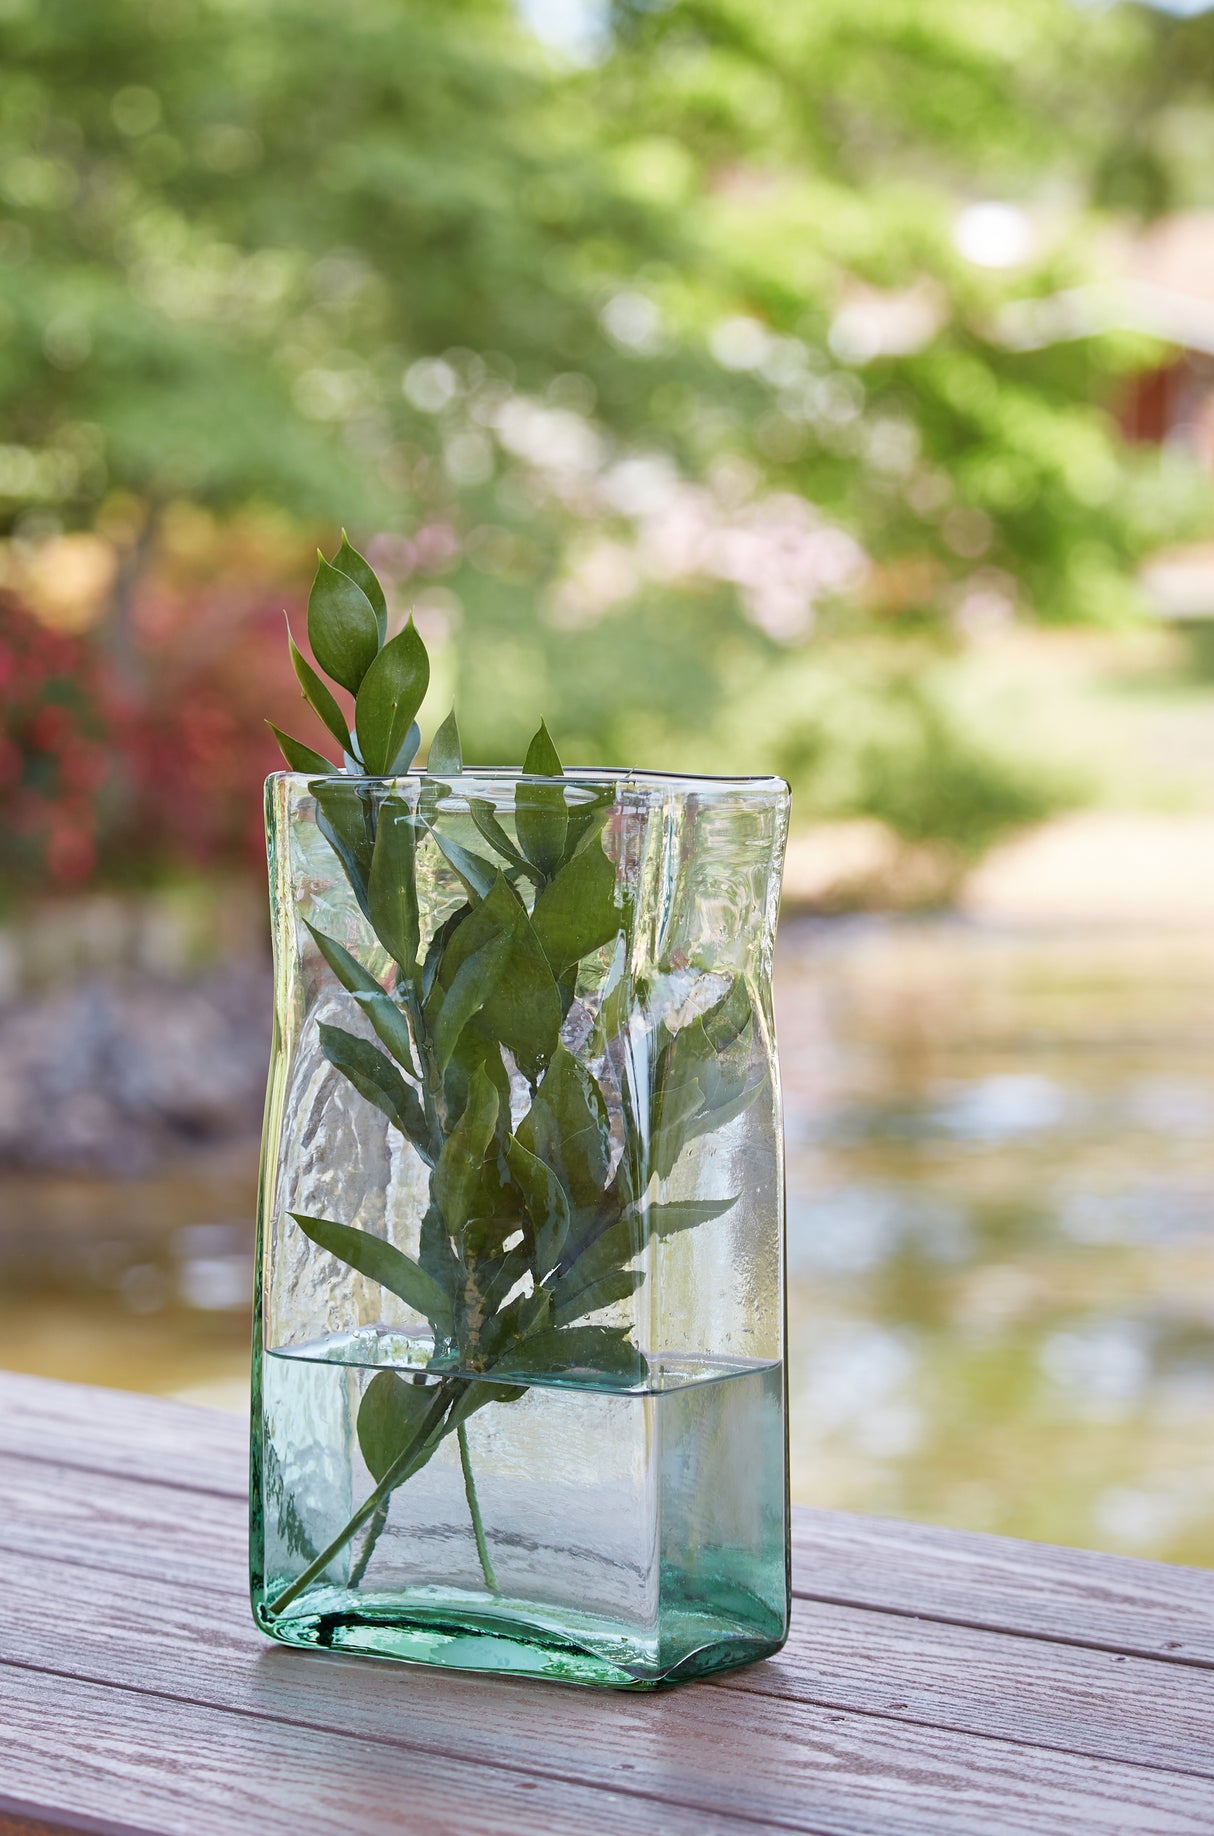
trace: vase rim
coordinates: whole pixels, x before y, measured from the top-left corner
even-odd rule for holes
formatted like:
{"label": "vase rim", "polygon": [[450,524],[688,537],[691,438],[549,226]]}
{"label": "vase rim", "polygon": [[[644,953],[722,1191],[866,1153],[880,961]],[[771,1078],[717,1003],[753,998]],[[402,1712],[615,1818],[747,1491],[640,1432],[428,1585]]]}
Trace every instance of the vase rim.
{"label": "vase rim", "polygon": [[597,788],[610,784],[628,788],[678,791],[684,794],[727,795],[734,793],[764,793],[782,796],[791,795],[787,781],[775,774],[719,775],[669,772],[639,768],[622,769],[569,767],[559,778],[527,773],[520,768],[491,766],[467,768],[458,773],[428,773],[418,766],[402,773],[353,775],[335,770],[329,774],[279,771],[270,774],[269,781],[287,781],[297,786],[364,783],[370,785],[419,784],[430,777],[457,790],[463,785],[524,783],[549,786],[584,786]]}

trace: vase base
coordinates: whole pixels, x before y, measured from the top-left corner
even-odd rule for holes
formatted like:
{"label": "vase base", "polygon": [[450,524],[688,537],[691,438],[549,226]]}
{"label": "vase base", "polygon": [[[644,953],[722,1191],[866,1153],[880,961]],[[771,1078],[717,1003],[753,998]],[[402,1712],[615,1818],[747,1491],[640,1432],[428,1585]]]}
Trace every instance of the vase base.
{"label": "vase base", "polygon": [[305,1597],[279,1618],[255,1603],[255,1617],[261,1629],[283,1644],[389,1658],[419,1665],[630,1690],[651,1690],[761,1660],[781,1649],[787,1630],[756,1600],[756,1623],[746,1624],[732,1613],[728,1621],[707,1613],[679,1613],[677,1625],[666,1636],[648,1638],[594,1616],[538,1610],[534,1603],[504,1599],[491,1603],[461,1590],[419,1590],[416,1594],[376,1598],[329,1587]]}

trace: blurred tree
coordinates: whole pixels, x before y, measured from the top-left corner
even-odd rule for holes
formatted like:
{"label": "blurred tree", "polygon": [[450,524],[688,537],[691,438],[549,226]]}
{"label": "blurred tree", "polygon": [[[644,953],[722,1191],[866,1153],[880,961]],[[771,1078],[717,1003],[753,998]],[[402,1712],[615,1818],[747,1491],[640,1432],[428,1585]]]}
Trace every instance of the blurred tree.
{"label": "blurred tree", "polygon": [[[155,561],[165,509],[185,499],[223,514],[270,503],[312,530],[347,519],[428,626],[432,648],[459,627],[460,700],[475,753],[512,757],[542,704],[568,756],[713,767],[727,708],[751,708],[768,759],[789,736],[761,731],[772,683],[855,632],[945,631],[971,611],[1107,618],[1125,609],[1132,560],[1174,522],[1177,493],[1130,466],[1103,403],[1132,350],[1113,338],[1029,351],[1006,332],[1005,307],[1057,291],[1081,271],[1070,236],[1000,267],[974,265],[953,241],[958,207],[990,197],[1031,199],[1062,172],[1081,191],[1103,155],[1089,93],[1122,82],[1142,39],[1134,21],[1052,0],[682,0],[664,7],[618,0],[594,62],[565,68],[529,35],[506,0],[362,0],[355,13],[314,1],[8,0],[0,20],[0,510],[20,540],[95,522],[123,548],[114,605],[130,608],[139,569]],[[434,692],[453,689],[454,646]]]}

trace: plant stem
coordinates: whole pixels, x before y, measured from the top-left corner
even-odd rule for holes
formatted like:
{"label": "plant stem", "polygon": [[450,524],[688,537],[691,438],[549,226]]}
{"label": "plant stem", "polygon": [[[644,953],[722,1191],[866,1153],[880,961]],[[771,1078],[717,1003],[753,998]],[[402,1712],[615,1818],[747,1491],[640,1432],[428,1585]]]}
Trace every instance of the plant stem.
{"label": "plant stem", "polygon": [[461,1422],[457,1432],[458,1445],[466,1497],[472,1523],[478,1557],[486,1586],[492,1592],[496,1593],[500,1591],[488,1549],[470,1457],[465,1424]]}
{"label": "plant stem", "polygon": [[377,1507],[371,1520],[359,1554],[350,1571],[348,1583],[351,1590],[357,1589],[361,1584],[380,1535],[386,1525],[389,1508],[389,1500],[385,1498]]}
{"label": "plant stem", "polygon": [[452,1401],[455,1386],[444,1381],[439,1387],[435,1400],[414,1437],[385,1473],[376,1487],[330,1543],[301,1574],[284,1589],[266,1610],[276,1617],[322,1574],[334,1557],[339,1554],[359,1528],[369,1519],[398,1483],[409,1476],[421,1462],[419,1458],[425,1451],[428,1440]]}

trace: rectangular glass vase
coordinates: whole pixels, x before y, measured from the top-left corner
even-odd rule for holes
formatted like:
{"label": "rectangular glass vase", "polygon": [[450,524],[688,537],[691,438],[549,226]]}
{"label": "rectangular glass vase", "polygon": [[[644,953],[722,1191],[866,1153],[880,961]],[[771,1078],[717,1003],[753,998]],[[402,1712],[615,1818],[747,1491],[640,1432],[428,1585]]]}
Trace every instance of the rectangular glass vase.
{"label": "rectangular glass vase", "polygon": [[789,1612],[781,1127],[769,977],[789,798],[783,782],[580,772],[549,780],[503,772],[376,779],[275,774],[266,790],[276,974],[275,1034],[263,1152],[255,1339],[251,1571],[256,1623],[281,1642],[433,1664],[644,1689],[766,1657],[785,1641]]}

